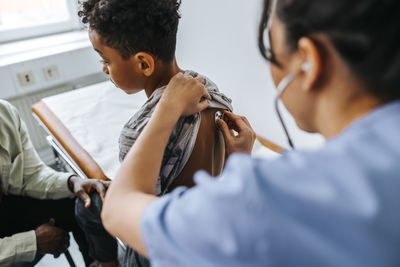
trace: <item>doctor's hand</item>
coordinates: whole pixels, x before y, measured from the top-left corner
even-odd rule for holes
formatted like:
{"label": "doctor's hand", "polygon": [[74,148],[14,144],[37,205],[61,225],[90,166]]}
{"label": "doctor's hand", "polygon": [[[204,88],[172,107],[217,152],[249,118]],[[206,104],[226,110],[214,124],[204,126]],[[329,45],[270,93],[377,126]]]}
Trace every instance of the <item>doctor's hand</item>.
{"label": "doctor's hand", "polygon": [[207,99],[211,99],[211,97],[207,91],[204,86],[204,79],[200,78],[185,77],[182,73],[179,73],[173,77],[166,88],[160,101],[160,105],[171,111],[172,108],[177,111],[180,116],[186,116],[194,114],[199,112],[207,108],[208,104]]}
{"label": "doctor's hand", "polygon": [[224,111],[224,120],[218,119],[217,123],[224,137],[225,143],[225,149],[227,157],[234,153],[240,152],[243,153],[251,153],[254,143],[256,139],[256,134],[248,121],[244,116],[239,116],[227,111]]}
{"label": "doctor's hand", "polygon": [[83,179],[79,177],[75,176],[72,176],[69,180],[69,187],[74,194],[84,203],[85,207],[85,208],[89,208],[91,204],[91,200],[89,194],[94,191],[97,191],[103,201],[107,190],[111,182],[110,181],[106,181],[94,179]]}
{"label": "doctor's hand", "polygon": [[49,223],[43,224],[36,228],[35,232],[36,236],[37,250],[40,254],[52,254],[56,259],[60,254],[65,252],[69,246],[70,242],[69,241],[69,234],[64,230],[55,226],[55,219],[50,219]]}

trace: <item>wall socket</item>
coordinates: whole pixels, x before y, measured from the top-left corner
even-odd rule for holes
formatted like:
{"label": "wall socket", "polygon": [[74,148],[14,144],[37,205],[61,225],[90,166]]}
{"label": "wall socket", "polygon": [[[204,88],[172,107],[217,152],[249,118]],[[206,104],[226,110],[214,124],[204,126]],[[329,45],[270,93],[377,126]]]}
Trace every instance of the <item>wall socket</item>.
{"label": "wall socket", "polygon": [[59,79],[60,79],[60,74],[59,69],[57,65],[53,65],[45,67],[42,70],[46,81],[55,81]]}
{"label": "wall socket", "polygon": [[[58,65],[53,64],[55,65],[50,65],[42,68],[42,73],[43,73],[44,81],[49,82],[53,82],[59,80],[61,77]],[[19,83],[21,87],[26,87],[31,86],[36,84],[36,78],[34,75],[33,69],[17,73]],[[39,82],[43,80],[43,78],[40,77],[39,78]]]}
{"label": "wall socket", "polygon": [[21,86],[29,86],[35,84],[35,78],[33,72],[34,71],[26,71],[24,72],[18,73],[18,79]]}

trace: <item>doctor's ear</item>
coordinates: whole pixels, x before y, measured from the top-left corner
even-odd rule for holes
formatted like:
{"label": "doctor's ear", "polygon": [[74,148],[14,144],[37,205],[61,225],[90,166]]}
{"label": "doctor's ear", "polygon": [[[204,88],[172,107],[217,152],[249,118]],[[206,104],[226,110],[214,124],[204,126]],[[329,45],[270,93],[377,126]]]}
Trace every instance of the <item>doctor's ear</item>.
{"label": "doctor's ear", "polygon": [[303,89],[307,91],[311,91],[314,87],[320,78],[322,71],[322,58],[319,49],[311,39],[306,37],[304,37],[299,40],[298,44],[298,48],[301,54],[304,59],[304,63],[303,63],[301,68],[304,73]]}
{"label": "doctor's ear", "polygon": [[139,52],[134,56],[139,72],[140,72],[147,77],[149,77],[154,73],[155,67],[155,60],[153,56],[147,53],[143,52]]}

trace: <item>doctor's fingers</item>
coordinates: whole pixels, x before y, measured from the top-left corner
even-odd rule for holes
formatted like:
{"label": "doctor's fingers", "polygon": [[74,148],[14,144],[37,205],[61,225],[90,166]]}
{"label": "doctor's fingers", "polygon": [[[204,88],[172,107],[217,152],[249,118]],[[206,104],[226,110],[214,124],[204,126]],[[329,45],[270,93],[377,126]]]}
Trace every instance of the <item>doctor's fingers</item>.
{"label": "doctor's fingers", "polygon": [[232,131],[228,126],[225,121],[219,120],[217,122],[220,129],[223,135],[225,143],[226,154],[229,155],[236,152],[251,153],[255,138],[253,134],[253,132],[248,126],[247,128],[242,130],[238,135],[235,135]]}
{"label": "doctor's fingers", "polygon": [[241,117],[243,121],[249,128],[253,130],[253,129],[250,123],[246,117],[245,116],[241,116]]}
{"label": "doctor's fingers", "polygon": [[221,131],[223,135],[225,140],[229,141],[230,139],[235,137],[234,131],[230,129],[228,125],[224,120],[218,119],[217,122],[218,126]]}
{"label": "doctor's fingers", "polygon": [[246,152],[250,153],[256,139],[256,133],[255,133],[246,117],[233,114],[234,113],[228,112],[224,112],[229,121],[228,125],[231,124],[229,128],[233,128],[238,134],[234,137],[236,138],[236,142],[241,151],[239,152]]}
{"label": "doctor's fingers", "polygon": [[225,151],[226,155],[230,155],[235,152],[236,152],[236,144],[237,140],[235,140],[236,138],[232,130],[230,129],[229,128],[225,121],[224,121],[220,119],[216,121],[218,122],[217,123],[219,128],[223,136],[225,145]]}
{"label": "doctor's fingers", "polygon": [[240,133],[249,129],[252,131],[254,131],[253,130],[249,122],[246,117],[234,114],[228,111],[224,111],[224,116],[225,114],[224,120],[228,122],[227,123],[230,129],[234,129],[236,131],[240,134]]}
{"label": "doctor's fingers", "polygon": [[211,97],[206,89],[202,84],[198,83],[194,83],[194,84],[188,86],[185,91],[181,91],[179,98],[180,99],[182,99],[177,103],[182,103],[182,115],[186,116],[194,114],[202,111],[208,107],[208,103],[207,99],[211,99]]}
{"label": "doctor's fingers", "polygon": [[231,130],[239,131],[239,127],[237,125],[235,121],[235,115],[232,113],[227,111],[223,111],[224,115],[223,120]]}
{"label": "doctor's fingers", "polygon": [[180,72],[176,74],[171,80],[174,82],[181,80],[189,80],[194,79],[198,81],[199,82],[204,85],[205,83],[205,79],[200,77],[196,78],[194,78],[190,76],[186,76],[182,73]]}
{"label": "doctor's fingers", "polygon": [[203,78],[196,78],[196,80],[198,80],[201,84],[205,85],[205,79]]}
{"label": "doctor's fingers", "polygon": [[181,74],[182,75],[177,75],[172,78],[164,92],[162,98],[160,102],[166,103],[171,106],[176,106],[176,103],[181,103],[184,115],[189,115],[187,110],[191,112],[195,113],[199,112],[198,107],[203,108],[207,106],[202,102],[207,99],[211,99],[211,97],[201,81],[201,80],[190,77],[185,77]]}

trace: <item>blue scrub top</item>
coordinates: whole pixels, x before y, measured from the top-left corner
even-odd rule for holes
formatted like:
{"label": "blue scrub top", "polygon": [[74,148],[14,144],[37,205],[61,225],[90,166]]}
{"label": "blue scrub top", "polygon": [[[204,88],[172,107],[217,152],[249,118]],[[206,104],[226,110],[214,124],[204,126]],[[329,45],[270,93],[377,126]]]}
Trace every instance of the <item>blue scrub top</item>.
{"label": "blue scrub top", "polygon": [[204,172],[199,172],[194,176],[197,186],[191,189],[179,188],[172,193],[152,203],[146,208],[142,218],[142,234],[153,267],[221,266],[238,267],[264,266],[347,267],[370,267],[400,266],[400,100],[374,110],[348,127],[340,136],[330,140],[321,150],[312,152],[291,152],[275,160],[259,160],[243,154],[231,156],[220,178],[214,179]]}

